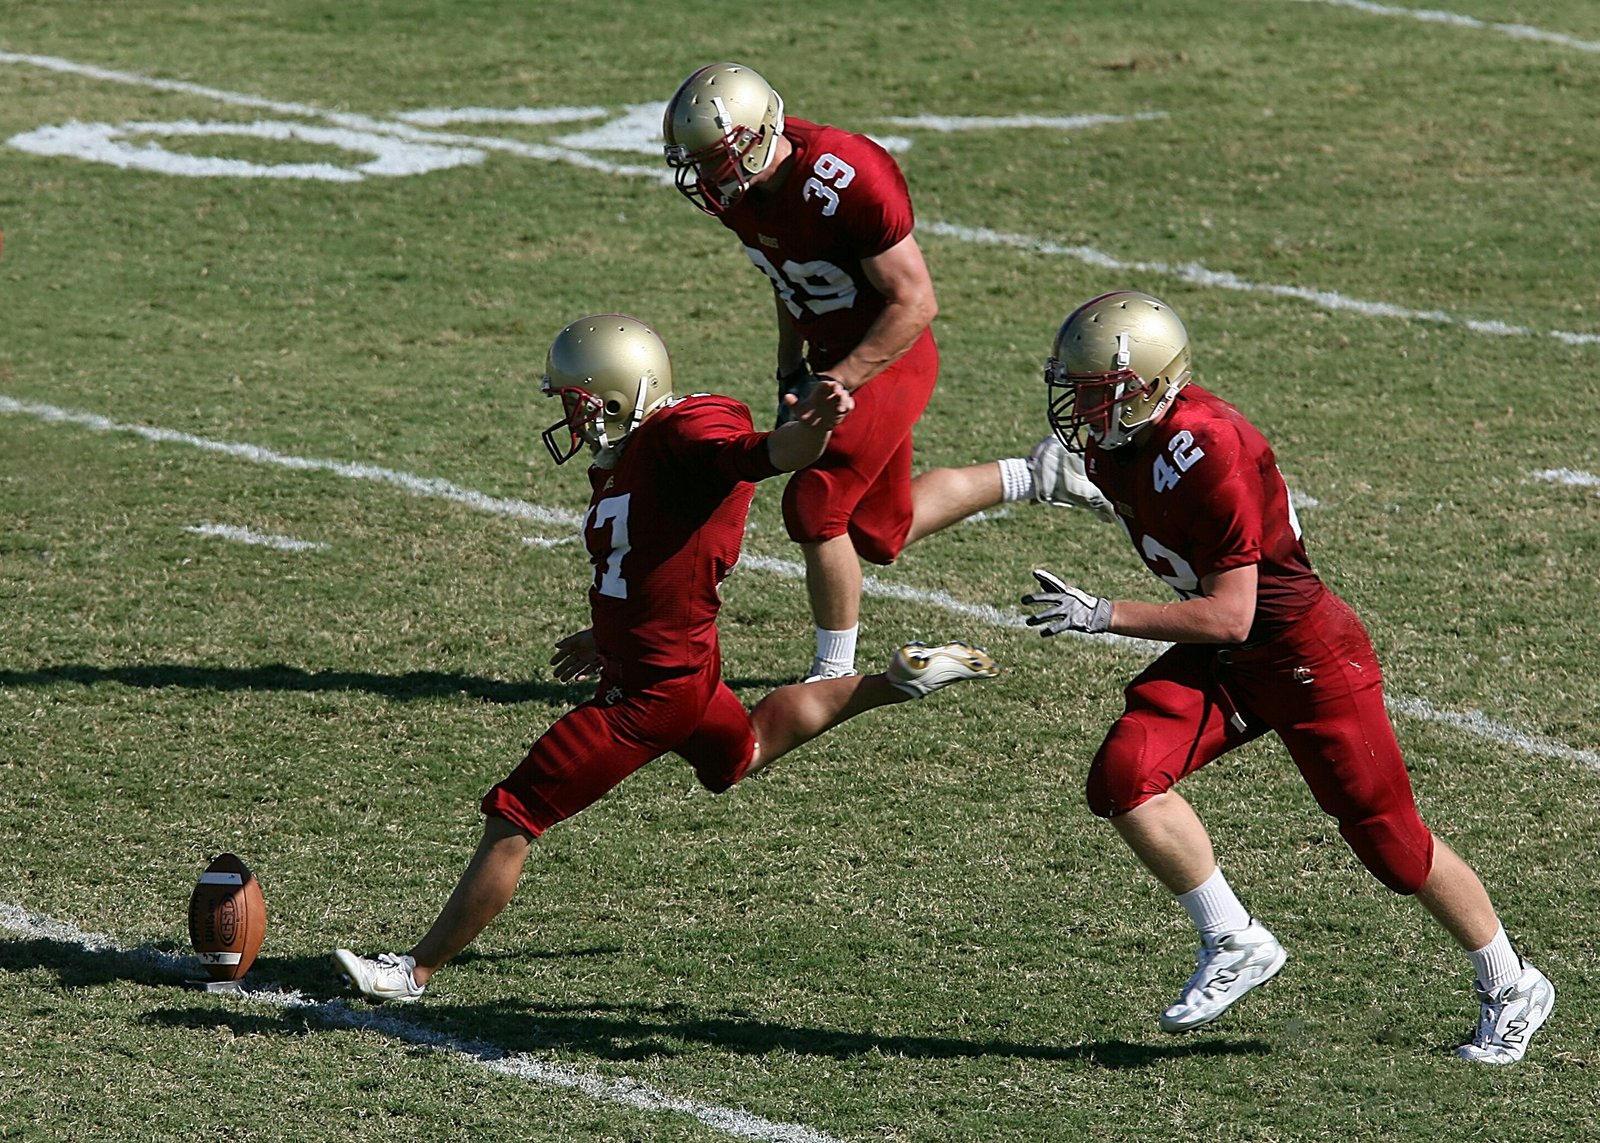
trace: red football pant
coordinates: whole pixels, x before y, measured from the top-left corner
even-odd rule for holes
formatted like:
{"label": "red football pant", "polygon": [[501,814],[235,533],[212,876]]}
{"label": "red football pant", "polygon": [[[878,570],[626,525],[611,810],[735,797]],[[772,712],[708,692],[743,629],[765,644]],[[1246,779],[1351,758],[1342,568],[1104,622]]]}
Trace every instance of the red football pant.
{"label": "red football pant", "polygon": [[[1405,765],[1384,705],[1381,673],[1367,633],[1350,607],[1330,591],[1290,630],[1257,646],[1219,651],[1215,646],[1174,645],[1126,687],[1126,709],[1107,735],[1090,768],[1086,792],[1091,810],[1102,817],[1128,812],[1222,754],[1271,730],[1283,741],[1320,807],[1338,821],[1339,831],[1366,867],[1387,886],[1402,895],[1417,892],[1432,869],[1433,840],[1417,811]],[[1247,721],[1243,732],[1229,724],[1234,709]]]}
{"label": "red football pant", "polygon": [[821,459],[790,476],[782,499],[787,535],[798,544],[818,542],[849,533],[859,556],[878,565],[890,564],[902,550],[912,522],[912,430],[929,401],[937,380],[939,356],[931,331],[925,331],[909,351],[855,392],[856,407],[834,432]]}
{"label": "red football pant", "polygon": [[561,717],[533,745],[523,762],[484,797],[480,806],[486,814],[500,816],[537,837],[549,827],[593,804],[642,766],[667,752],[676,752],[691,763],[700,782],[715,793],[726,791],[744,775],[754,757],[755,740],[746,708],[721,679],[719,657],[715,656],[700,673],[655,682],[643,689],[626,691],[610,679],[602,679],[595,697]]}

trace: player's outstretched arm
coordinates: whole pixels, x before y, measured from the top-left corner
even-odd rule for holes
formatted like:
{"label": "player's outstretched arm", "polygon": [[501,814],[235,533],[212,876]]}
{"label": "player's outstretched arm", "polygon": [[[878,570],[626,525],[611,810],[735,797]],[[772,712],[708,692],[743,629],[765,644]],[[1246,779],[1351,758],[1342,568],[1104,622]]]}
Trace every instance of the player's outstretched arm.
{"label": "player's outstretched arm", "polygon": [[791,472],[809,465],[821,456],[832,432],[854,408],[855,402],[850,392],[833,379],[823,376],[804,400],[800,400],[793,394],[785,395],[784,400],[792,418],[769,435],[767,441],[770,459],[780,471]]}

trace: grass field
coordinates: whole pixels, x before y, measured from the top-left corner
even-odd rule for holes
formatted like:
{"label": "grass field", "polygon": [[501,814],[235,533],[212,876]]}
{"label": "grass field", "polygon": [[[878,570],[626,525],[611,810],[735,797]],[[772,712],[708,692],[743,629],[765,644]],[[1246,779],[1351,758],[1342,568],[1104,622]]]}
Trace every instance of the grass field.
{"label": "grass field", "polygon": [[[0,482],[8,519],[0,551],[0,1139],[900,1142],[1600,1138],[1596,838],[1600,809],[1600,278],[1600,8],[1586,0],[1455,0],[1447,13],[1338,0],[1105,4],[875,0],[768,9],[619,2],[600,11],[506,0],[224,4],[44,2],[0,9]],[[615,309],[652,322],[673,350],[679,385],[771,405],[771,300],[733,239],[670,190],[652,137],[659,105],[694,66],[727,57],[757,66],[799,116],[868,131],[900,148],[941,303],[942,384],[919,431],[919,467],[1018,454],[1045,432],[1039,370],[1061,316],[1093,293],[1131,286],[1168,298],[1188,320],[1200,380],[1240,405],[1273,438],[1320,571],[1369,620],[1425,818],[1482,873],[1516,942],[1557,982],[1557,1012],[1521,1066],[1474,1069],[1450,1057],[1476,1016],[1466,962],[1415,907],[1362,872],[1278,748],[1258,742],[1186,782],[1236,886],[1291,950],[1286,971],[1209,1031],[1174,1040],[1154,1023],[1191,966],[1189,923],[1081,802],[1085,766],[1149,646],[1036,638],[1018,616],[1035,565],[1107,594],[1160,598],[1118,534],[1074,513],[1017,506],[935,535],[874,576],[861,639],[868,663],[908,638],[972,638],[994,651],[1004,676],[852,724],[720,799],[667,757],[540,843],[517,900],[415,1007],[394,1011],[343,998],[327,950],[407,947],[443,900],[478,836],[477,798],[585,688],[556,683],[545,666],[552,641],[584,625],[587,564],[571,535],[587,496],[581,465],[551,466],[537,435],[554,417],[533,386],[551,336],[572,316]],[[750,702],[806,665],[812,636],[774,485],[758,492],[743,567],[726,583],[723,636],[729,681]],[[243,855],[263,881],[272,921],[247,1001],[190,991],[185,902],[202,867],[224,849]]]}

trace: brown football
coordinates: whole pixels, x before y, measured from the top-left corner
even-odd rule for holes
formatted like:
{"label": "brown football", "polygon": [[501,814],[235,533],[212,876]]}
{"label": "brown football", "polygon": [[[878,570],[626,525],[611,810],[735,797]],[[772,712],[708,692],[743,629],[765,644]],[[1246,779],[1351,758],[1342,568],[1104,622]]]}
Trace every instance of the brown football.
{"label": "brown football", "polygon": [[189,928],[192,945],[206,973],[216,981],[238,981],[249,970],[259,951],[266,929],[266,910],[259,882],[242,860],[232,853],[223,853],[212,860],[195,885],[189,905]]}

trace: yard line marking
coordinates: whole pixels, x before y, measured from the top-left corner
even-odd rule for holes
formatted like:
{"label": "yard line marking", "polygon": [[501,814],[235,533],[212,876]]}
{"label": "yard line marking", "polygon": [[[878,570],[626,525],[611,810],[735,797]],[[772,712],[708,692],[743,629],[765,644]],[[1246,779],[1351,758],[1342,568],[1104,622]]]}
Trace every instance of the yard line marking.
{"label": "yard line marking", "polygon": [[1536,471],[1530,474],[1534,479],[1581,487],[1600,487],[1600,475],[1566,468],[1559,468]]}
{"label": "yard line marking", "polygon": [[[629,1078],[617,1079],[505,1050],[487,1042],[458,1039],[382,1010],[353,1007],[342,1000],[319,1001],[294,990],[255,985],[236,995],[249,1002],[266,1004],[309,1015],[328,1025],[384,1035],[400,1041],[456,1055],[474,1066],[524,1082],[575,1090],[594,1099],[646,1112],[672,1112],[686,1115],[727,1136],[767,1143],[844,1143],[838,1138],[799,1124],[768,1120],[746,1111],[679,1097]],[[148,947],[125,947],[104,934],[82,932],[66,922],[31,912],[13,903],[0,901],[0,927],[28,939],[43,939],[171,973],[193,974],[195,958]]]}
{"label": "yard line marking", "polygon": [[[81,64],[63,58],[0,51],[0,64],[19,64],[93,79],[207,98],[226,105],[306,118],[318,118],[344,128],[390,135],[407,141],[499,151],[526,158],[565,162],[583,169],[649,179],[663,185],[672,185],[674,175],[662,166],[646,167],[609,162],[575,148],[525,143],[495,136],[480,136],[424,130],[399,121],[329,110],[310,104],[273,100],[181,81],[165,80],[140,74]],[[50,137],[61,128],[46,128],[25,135]]]}
{"label": "yard line marking", "polygon": [[1475,710],[1461,712],[1439,709],[1425,700],[1390,696],[1385,699],[1391,710],[1419,719],[1456,727],[1476,736],[1519,749],[1532,755],[1579,763],[1600,770],[1600,753],[1575,747],[1500,724]]}
{"label": "yard line marking", "polygon": [[1404,17],[1423,22],[1437,23],[1473,29],[1490,31],[1515,39],[1548,43],[1592,53],[1600,51],[1600,42],[1584,41],[1568,35],[1546,31],[1526,25],[1492,22],[1446,11],[1397,7],[1360,0],[1294,0],[1300,3],[1320,3],[1375,15]]}
{"label": "yard line marking", "polygon": [[102,416],[18,400],[0,395],[0,412],[32,416],[47,422],[79,425],[92,431],[129,433],[154,442],[180,444],[261,464],[303,471],[322,471],[347,478],[389,484],[413,495],[450,500],[481,511],[546,524],[579,526],[582,514],[536,505],[517,499],[496,497],[461,487],[443,479],[421,477],[401,471],[368,465],[294,456],[257,446],[216,441],[172,430],[116,422]]}
{"label": "yard line marking", "polygon": [[[388,484],[414,495],[444,499],[495,515],[579,527],[581,514],[468,490],[443,480],[359,464],[302,458],[253,446],[214,441],[176,431],[122,424],[100,416],[0,396],[0,412],[33,416],[51,423],[80,425],[94,431],[131,433],[155,442],[181,444],[258,463],[305,471],[323,471],[344,477]],[[1600,755],[1501,725],[1472,710],[1462,713],[1440,710],[1423,701],[1390,696],[1386,696],[1390,709],[1414,718],[1446,724],[1503,745],[1513,745],[1537,755],[1577,761],[1600,769]],[[943,590],[929,591],[865,576],[863,593],[917,603],[1003,628],[1027,628],[1021,613],[960,601]],[[804,579],[803,563],[745,552],[738,564],[787,578]],[[1096,635],[1087,638],[1147,654],[1163,645],[1122,636]]]}
{"label": "yard line marking", "polygon": [[1010,116],[948,116],[928,114],[906,117],[891,117],[887,121],[897,126],[926,129],[944,133],[1002,128],[1073,130],[1092,127],[1169,118],[1169,112],[1151,111],[1128,114],[1084,114],[1065,116],[1022,115]]}
{"label": "yard line marking", "polygon": [[201,525],[184,527],[184,531],[203,536],[221,538],[252,545],[263,546],[285,551],[300,551],[325,550],[330,547],[327,543],[303,540],[281,535],[259,533],[244,527],[206,523]]}
{"label": "yard line marking", "polygon": [[[0,64],[22,64],[107,81],[208,98],[226,104],[303,117],[314,117],[353,130],[387,134],[411,142],[495,151],[543,161],[558,161],[602,173],[640,178],[670,186],[674,176],[662,166],[627,165],[603,159],[577,147],[525,143],[506,138],[423,130],[401,121],[411,115],[420,121],[439,122],[459,113],[440,108],[397,114],[387,119],[328,110],[309,104],[272,100],[194,84],[86,65],[62,58],[0,51]],[[1309,287],[1250,282],[1231,272],[1212,270],[1194,262],[1178,265],[1161,262],[1122,259],[1087,246],[1062,245],[1042,238],[934,221],[923,221],[922,231],[971,243],[1015,248],[1039,254],[1068,256],[1100,269],[1165,275],[1200,286],[1302,300],[1328,310],[1454,326],[1487,335],[1548,337],[1575,346],[1600,344],[1600,334],[1559,330],[1541,331],[1500,321],[1463,318],[1443,311],[1420,311],[1389,303],[1367,301]],[[959,117],[924,116],[907,121],[932,130],[964,130],[973,120]],[[650,105],[630,105],[630,115],[618,123],[601,126],[591,137],[611,138]],[[1420,10],[1390,9],[1378,4],[1362,7],[1386,14],[1418,14]],[[539,120],[539,109],[514,109],[503,114],[520,114],[526,122]],[[1056,126],[1075,125],[1087,116],[1048,119]],[[484,122],[489,116],[485,109],[462,109],[470,117]],[[52,140],[60,128],[47,128],[27,134]],[[549,113],[561,117],[592,109],[571,107]],[[1162,118],[1167,113],[1149,112],[1131,118]],[[1502,30],[1520,25],[1482,25]],[[1540,32],[1535,38],[1565,39]],[[1033,117],[1015,117],[1018,126]],[[1357,7],[1355,0],[1344,0],[1346,6]],[[1456,21],[1480,25],[1463,17]],[[1333,3],[1340,0],[1302,0]]]}
{"label": "yard line marking", "polygon": [[1128,261],[1089,246],[1062,244],[1032,236],[934,221],[922,223],[920,229],[929,233],[971,243],[1008,247],[1036,254],[1069,257],[1100,269],[1158,274],[1200,286],[1302,300],[1331,311],[1353,312],[1374,317],[1395,318],[1456,326],[1491,336],[1546,336],[1571,345],[1600,345],[1600,334],[1556,330],[1540,331],[1495,320],[1466,319],[1443,311],[1420,311],[1391,303],[1368,301],[1308,287],[1252,282],[1227,271],[1212,270],[1196,262],[1175,264],[1158,261]]}

